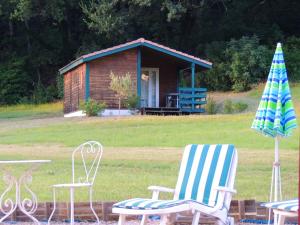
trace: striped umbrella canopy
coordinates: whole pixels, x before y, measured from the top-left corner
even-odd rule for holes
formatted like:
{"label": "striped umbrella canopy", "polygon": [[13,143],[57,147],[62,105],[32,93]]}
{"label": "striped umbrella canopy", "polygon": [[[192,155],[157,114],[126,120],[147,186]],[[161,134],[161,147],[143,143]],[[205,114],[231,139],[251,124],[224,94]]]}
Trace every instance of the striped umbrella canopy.
{"label": "striped umbrella canopy", "polygon": [[[284,60],[282,48],[280,43],[278,43],[273,59],[268,78],[256,115],[252,125],[252,128],[262,133],[263,134],[274,138],[275,142],[275,159],[273,165],[270,194],[270,201],[277,201],[282,199],[282,197],[280,167],[279,156],[279,137],[286,137],[291,135],[293,129],[297,127],[296,119],[291,97]],[[269,224],[270,222],[271,214],[269,209]]]}
{"label": "striped umbrella canopy", "polygon": [[282,48],[280,43],[278,43],[273,59],[268,78],[257,112],[251,128],[252,128],[268,136],[274,137],[278,136],[282,136],[284,137],[292,135],[292,130],[297,127],[296,119],[290,92],[287,76],[286,66],[285,65]]}

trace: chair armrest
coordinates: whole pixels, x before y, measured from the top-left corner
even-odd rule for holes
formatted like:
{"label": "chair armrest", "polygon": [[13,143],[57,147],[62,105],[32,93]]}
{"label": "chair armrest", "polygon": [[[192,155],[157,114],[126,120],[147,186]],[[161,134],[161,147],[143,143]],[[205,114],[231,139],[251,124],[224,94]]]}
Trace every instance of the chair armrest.
{"label": "chair armrest", "polygon": [[234,189],[226,187],[219,186],[215,188],[217,191],[226,192],[228,192],[232,194],[236,194],[238,192]]}
{"label": "chair armrest", "polygon": [[170,193],[174,193],[175,191],[175,189],[168,188],[159,186],[150,186],[149,185],[148,190],[155,191],[166,192]]}
{"label": "chair armrest", "polygon": [[90,187],[93,185],[90,183],[67,183],[65,184],[56,184],[51,186],[54,188],[73,188],[86,187]]}
{"label": "chair armrest", "polygon": [[231,200],[231,197],[232,195],[237,193],[238,192],[234,189],[227,187],[221,186],[217,186],[219,187],[215,187],[215,191],[216,189],[219,193],[219,196],[217,201],[216,206],[217,209],[221,209],[224,205],[224,201],[225,201],[227,195]]}
{"label": "chair armrest", "polygon": [[148,190],[151,190],[152,192],[152,198],[153,200],[157,200],[159,197],[159,193],[161,192],[174,193],[175,191],[175,189],[168,188],[159,186],[150,186],[149,185]]}

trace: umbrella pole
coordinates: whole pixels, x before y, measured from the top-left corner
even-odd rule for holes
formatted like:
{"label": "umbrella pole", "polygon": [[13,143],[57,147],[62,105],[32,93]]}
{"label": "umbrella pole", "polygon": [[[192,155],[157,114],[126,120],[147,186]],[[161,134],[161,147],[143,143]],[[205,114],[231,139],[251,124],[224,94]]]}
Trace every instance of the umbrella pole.
{"label": "umbrella pole", "polygon": [[[272,177],[271,182],[270,195],[269,202],[272,202],[273,200],[273,189],[274,181],[274,177],[275,169],[273,164],[272,171]],[[268,225],[270,225],[271,219],[271,208],[269,208],[268,213]]]}
{"label": "umbrella pole", "polygon": [[[277,135],[274,140],[275,140],[275,159],[273,164],[272,173],[272,177],[270,195],[270,202],[275,201],[282,200],[281,185],[280,171],[279,154],[279,138]],[[268,224],[269,225],[271,220],[271,209],[269,209],[269,213]],[[278,218],[274,215],[274,221],[277,221]],[[274,197],[273,194],[273,186],[274,188]]]}
{"label": "umbrella pole", "polygon": [[275,160],[273,165],[275,173],[274,180],[274,201],[282,200],[281,199],[280,193],[281,191],[281,186],[280,171],[279,154],[279,138],[277,135],[275,138]]}

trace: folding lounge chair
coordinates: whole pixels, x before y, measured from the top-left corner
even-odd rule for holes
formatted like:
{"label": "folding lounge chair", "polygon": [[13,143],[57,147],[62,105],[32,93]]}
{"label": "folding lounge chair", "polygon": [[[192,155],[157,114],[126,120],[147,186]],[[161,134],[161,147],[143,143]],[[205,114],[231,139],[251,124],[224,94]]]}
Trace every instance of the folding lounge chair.
{"label": "folding lounge chair", "polygon": [[[193,213],[193,218],[192,225],[198,225],[201,213],[216,218],[218,224],[234,224],[233,218],[228,217],[228,213],[232,196],[237,191],[233,190],[237,164],[237,152],[233,145],[193,145],[186,146],[184,152],[179,172],[177,184],[175,189],[153,186],[147,188],[153,192],[152,199],[146,199],[138,198],[127,200],[114,204],[112,211],[119,214],[119,225],[123,225],[126,219],[126,215],[143,215],[141,223],[145,225],[148,215],[160,215],[161,219],[160,224],[166,224],[169,218],[174,218],[174,214],[181,212],[188,211]],[[158,200],[159,192],[170,192],[175,194],[173,200]]]}
{"label": "folding lounge chair", "polygon": [[274,225],[284,225],[285,219],[287,217],[297,217],[298,215],[299,203],[298,199],[293,199],[295,200],[290,200],[273,202],[265,203],[261,205],[264,206],[268,208],[273,209],[274,217]]}

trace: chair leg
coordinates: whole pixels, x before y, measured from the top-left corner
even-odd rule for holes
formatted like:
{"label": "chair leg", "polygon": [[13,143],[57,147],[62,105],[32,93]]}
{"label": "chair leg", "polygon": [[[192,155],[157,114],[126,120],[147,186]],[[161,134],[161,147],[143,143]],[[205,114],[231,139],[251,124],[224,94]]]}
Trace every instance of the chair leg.
{"label": "chair leg", "polygon": [[168,215],[167,214],[163,214],[162,216],[161,214],[160,225],[167,225],[168,219]]}
{"label": "chair leg", "polygon": [[126,215],[122,214],[119,215],[118,225],[125,225],[126,219]]}
{"label": "chair leg", "polygon": [[148,217],[147,215],[143,215],[142,218],[140,225],[145,225],[147,221]]}
{"label": "chair leg", "polygon": [[74,225],[74,188],[72,187],[70,187],[70,225]]}
{"label": "chair leg", "polygon": [[55,188],[53,188],[53,208],[52,213],[51,213],[49,218],[48,221],[48,225],[50,225],[50,222],[53,216],[56,209],[56,197]]}
{"label": "chair leg", "polygon": [[172,213],[168,215],[168,222],[166,223],[171,224],[173,224],[171,225],[175,224],[176,218],[176,213]]}
{"label": "chair leg", "polygon": [[194,214],[193,218],[192,225],[198,225],[199,224],[200,216],[200,212],[197,212],[197,210]]}
{"label": "chair leg", "polygon": [[228,217],[224,220],[226,221],[219,219],[217,219],[214,224],[217,225],[234,225],[235,224],[234,219],[233,217]]}
{"label": "chair leg", "polygon": [[279,213],[277,220],[278,218],[278,220],[277,224],[280,225],[284,225],[285,220],[285,216],[280,214]]}
{"label": "chair leg", "polygon": [[214,224],[215,225],[225,225],[221,220],[217,219]]}
{"label": "chair leg", "polygon": [[278,225],[278,223],[279,215],[277,213],[273,212],[273,215],[274,225]]}
{"label": "chair leg", "polygon": [[97,222],[98,225],[100,225],[100,222],[98,217],[93,207],[92,198],[92,187],[90,187],[90,200],[89,198],[90,202],[90,207],[93,213],[96,218]]}
{"label": "chair leg", "polygon": [[229,223],[230,225],[234,225],[235,224],[234,217],[228,217]]}

